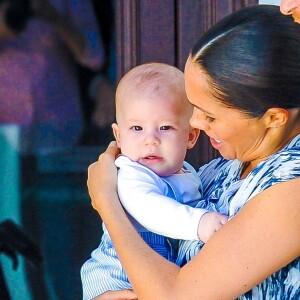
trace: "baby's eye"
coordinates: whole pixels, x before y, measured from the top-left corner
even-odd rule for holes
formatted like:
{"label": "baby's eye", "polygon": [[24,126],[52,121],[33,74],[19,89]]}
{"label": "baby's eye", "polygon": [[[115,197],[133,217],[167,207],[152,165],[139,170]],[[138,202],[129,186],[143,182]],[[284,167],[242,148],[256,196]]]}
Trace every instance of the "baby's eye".
{"label": "baby's eye", "polygon": [[215,119],[209,116],[205,115],[204,117],[206,122],[207,121],[209,123],[213,122]]}
{"label": "baby's eye", "polygon": [[166,125],[165,126],[161,126],[160,129],[161,130],[166,131],[171,129],[172,127],[173,126]]}
{"label": "baby's eye", "polygon": [[134,131],[140,131],[144,129],[140,126],[133,126],[130,128]]}

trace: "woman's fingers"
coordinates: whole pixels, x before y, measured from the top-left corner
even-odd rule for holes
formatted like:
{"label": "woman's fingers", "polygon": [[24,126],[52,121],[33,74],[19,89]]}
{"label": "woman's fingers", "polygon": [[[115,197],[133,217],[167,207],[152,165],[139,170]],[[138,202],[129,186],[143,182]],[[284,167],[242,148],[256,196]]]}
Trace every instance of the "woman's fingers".
{"label": "woman's fingers", "polygon": [[104,153],[100,154],[99,159],[100,159],[103,154],[108,154],[113,156],[114,158],[114,159],[120,154],[120,150],[117,146],[117,145],[116,141],[111,141]]}
{"label": "woman's fingers", "polygon": [[98,161],[95,162],[88,167],[88,178],[87,182],[88,190],[92,203],[93,209],[97,210],[101,207],[103,199],[107,198],[102,196],[104,195],[110,194],[114,191],[116,191],[117,181],[117,169],[114,162],[115,162],[116,157],[120,154],[120,150],[117,146],[116,142],[111,142],[105,151],[99,157]]}

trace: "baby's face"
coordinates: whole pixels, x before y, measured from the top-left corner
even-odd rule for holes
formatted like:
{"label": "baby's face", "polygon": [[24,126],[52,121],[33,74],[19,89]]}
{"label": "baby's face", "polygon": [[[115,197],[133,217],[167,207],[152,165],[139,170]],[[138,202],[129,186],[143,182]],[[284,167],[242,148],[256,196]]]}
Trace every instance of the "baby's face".
{"label": "baby's face", "polygon": [[118,127],[115,131],[115,135],[119,146],[123,155],[127,156],[132,160],[137,162],[149,168],[160,176],[168,176],[177,172],[181,169],[183,161],[185,157],[187,148],[191,147],[189,144],[191,129],[188,122],[192,112],[185,96],[182,100],[182,94],[178,95],[166,89],[156,92],[145,91],[140,93],[129,93],[128,98],[119,100],[117,117],[118,123]]}

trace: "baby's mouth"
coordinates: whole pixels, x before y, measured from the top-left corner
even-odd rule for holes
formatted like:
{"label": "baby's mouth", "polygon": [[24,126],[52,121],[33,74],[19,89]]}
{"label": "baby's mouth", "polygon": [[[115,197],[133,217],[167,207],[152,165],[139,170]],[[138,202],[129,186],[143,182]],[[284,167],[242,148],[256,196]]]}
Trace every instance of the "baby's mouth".
{"label": "baby's mouth", "polygon": [[143,157],[142,157],[141,161],[145,163],[158,162],[162,161],[164,159],[161,157],[157,155],[151,154]]}
{"label": "baby's mouth", "polygon": [[156,155],[150,155],[143,157],[143,159],[148,160],[160,159],[162,157],[160,157]]}

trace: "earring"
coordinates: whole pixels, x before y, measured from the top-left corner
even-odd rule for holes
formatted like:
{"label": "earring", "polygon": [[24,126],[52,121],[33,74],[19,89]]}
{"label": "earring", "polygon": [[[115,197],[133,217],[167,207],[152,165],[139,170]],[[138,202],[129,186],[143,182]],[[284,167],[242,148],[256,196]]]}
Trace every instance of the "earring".
{"label": "earring", "polygon": [[277,129],[278,127],[279,126],[275,125],[271,128]]}

